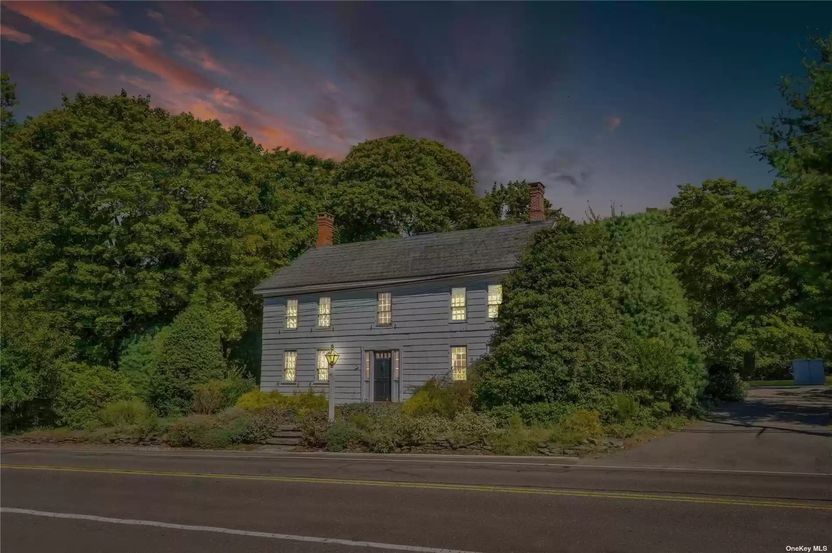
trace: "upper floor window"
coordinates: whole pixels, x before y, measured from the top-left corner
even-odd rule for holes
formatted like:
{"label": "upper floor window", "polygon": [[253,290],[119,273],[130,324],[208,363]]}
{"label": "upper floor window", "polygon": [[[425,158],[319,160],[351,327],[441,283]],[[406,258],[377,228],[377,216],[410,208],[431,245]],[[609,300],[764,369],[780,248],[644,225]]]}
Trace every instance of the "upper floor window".
{"label": "upper floor window", "polygon": [[451,320],[456,321],[462,321],[466,320],[466,288],[452,288],[451,299]]}
{"label": "upper floor window", "polygon": [[292,383],[295,382],[296,378],[297,351],[284,351],[284,358],[283,381]]}
{"label": "upper floor window", "polygon": [[455,346],[451,348],[451,357],[452,379],[455,381],[466,380],[467,376],[467,346]]}
{"label": "upper floor window", "polygon": [[317,327],[324,328],[330,327],[331,321],[331,297],[320,297],[318,304]]}
{"label": "upper floor window", "polygon": [[499,312],[499,308],[502,302],[502,286],[499,284],[488,285],[488,319],[497,319]]}
{"label": "upper floor window", "polygon": [[316,380],[319,382],[328,382],[329,378],[329,366],[326,357],[327,350],[317,350],[316,375]]}
{"label": "upper floor window", "polygon": [[286,303],[286,329],[297,329],[298,325],[298,299],[288,299]]}
{"label": "upper floor window", "polygon": [[377,309],[377,324],[382,325],[389,325],[392,321],[392,313],[391,292],[378,292]]}

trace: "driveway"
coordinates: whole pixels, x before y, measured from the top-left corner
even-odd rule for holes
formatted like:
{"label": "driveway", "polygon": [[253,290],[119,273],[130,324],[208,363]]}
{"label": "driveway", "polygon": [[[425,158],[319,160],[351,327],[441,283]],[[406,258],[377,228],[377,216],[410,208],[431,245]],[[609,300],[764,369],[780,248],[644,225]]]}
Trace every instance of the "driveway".
{"label": "driveway", "polygon": [[832,387],[782,387],[778,388],[759,388],[750,390],[745,402],[723,404],[711,412],[706,419],[691,425],[680,431],[629,450],[588,462],[597,465],[658,466],[688,467],[701,469],[742,470],[832,474]]}

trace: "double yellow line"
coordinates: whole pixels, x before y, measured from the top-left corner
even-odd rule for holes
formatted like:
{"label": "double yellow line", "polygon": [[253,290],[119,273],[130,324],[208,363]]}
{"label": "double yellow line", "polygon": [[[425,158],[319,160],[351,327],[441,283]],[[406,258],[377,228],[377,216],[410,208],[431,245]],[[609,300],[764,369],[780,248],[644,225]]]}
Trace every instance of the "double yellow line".
{"label": "double yellow line", "polygon": [[714,496],[689,496],[685,495],[564,489],[552,488],[418,482],[327,478],[288,476],[256,475],[145,470],[135,469],[80,467],[47,465],[0,464],[1,469],[132,476],[186,478],[308,484],[323,485],[338,485],[425,490],[435,490],[566,497],[594,498],[668,502],[731,506],[760,507],[832,511],[832,504],[787,501],[765,498],[756,499],[750,498],[739,499]]}

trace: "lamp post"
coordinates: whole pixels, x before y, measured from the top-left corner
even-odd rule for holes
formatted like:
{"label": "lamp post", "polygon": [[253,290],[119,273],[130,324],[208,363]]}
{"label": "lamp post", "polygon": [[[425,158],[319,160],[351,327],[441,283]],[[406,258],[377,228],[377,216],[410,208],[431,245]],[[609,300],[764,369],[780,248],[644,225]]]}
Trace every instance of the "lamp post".
{"label": "lamp post", "polygon": [[334,378],[333,369],[340,356],[338,352],[335,350],[334,345],[331,345],[330,349],[326,352],[325,357],[328,364],[328,387],[329,391],[328,396],[328,418],[329,422],[335,422],[335,410],[334,387]]}

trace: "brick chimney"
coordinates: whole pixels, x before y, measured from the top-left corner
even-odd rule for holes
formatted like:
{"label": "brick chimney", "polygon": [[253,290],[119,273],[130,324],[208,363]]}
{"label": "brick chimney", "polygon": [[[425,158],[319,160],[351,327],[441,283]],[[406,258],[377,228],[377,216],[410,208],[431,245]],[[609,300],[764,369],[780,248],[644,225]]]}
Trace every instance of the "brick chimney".
{"label": "brick chimney", "polygon": [[530,202],[529,205],[529,222],[537,222],[545,220],[544,195],[545,188],[543,184],[539,182],[529,183]]}
{"label": "brick chimney", "polygon": [[333,235],[334,217],[327,213],[319,213],[317,216],[317,236],[316,247],[319,248],[332,245],[333,241]]}

